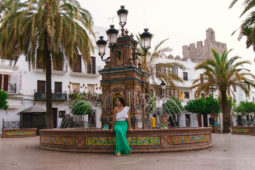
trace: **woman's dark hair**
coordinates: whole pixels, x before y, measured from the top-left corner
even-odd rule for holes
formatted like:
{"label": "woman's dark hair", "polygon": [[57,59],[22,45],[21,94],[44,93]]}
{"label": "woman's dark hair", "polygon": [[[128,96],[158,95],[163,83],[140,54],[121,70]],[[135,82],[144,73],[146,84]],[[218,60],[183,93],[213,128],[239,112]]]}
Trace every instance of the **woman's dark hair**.
{"label": "woman's dark hair", "polygon": [[122,105],[125,106],[126,106],[124,98],[120,97],[116,99],[119,100]]}

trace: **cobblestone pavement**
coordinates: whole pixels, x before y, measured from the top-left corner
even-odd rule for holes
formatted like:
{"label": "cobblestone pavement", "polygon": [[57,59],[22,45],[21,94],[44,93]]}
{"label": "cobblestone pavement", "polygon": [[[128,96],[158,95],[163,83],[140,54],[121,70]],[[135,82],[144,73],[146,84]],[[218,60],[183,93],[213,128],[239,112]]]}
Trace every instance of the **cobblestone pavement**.
{"label": "cobblestone pavement", "polygon": [[157,153],[136,153],[118,158],[112,154],[78,153],[56,152],[39,149],[39,137],[28,138],[4,139],[0,139],[0,170],[116,170],[185,170],[255,170],[255,136],[236,135],[226,134],[213,134],[213,148],[197,151],[179,152]]}

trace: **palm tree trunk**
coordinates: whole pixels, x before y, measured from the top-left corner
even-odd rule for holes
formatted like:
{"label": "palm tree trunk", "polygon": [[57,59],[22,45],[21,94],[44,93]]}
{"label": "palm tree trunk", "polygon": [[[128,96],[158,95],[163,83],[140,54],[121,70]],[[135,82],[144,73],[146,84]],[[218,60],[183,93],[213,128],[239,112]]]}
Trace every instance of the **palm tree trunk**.
{"label": "palm tree trunk", "polygon": [[202,127],[202,121],[201,114],[197,114],[198,126],[201,127]]}
{"label": "palm tree trunk", "polygon": [[207,114],[203,114],[203,119],[204,127],[208,127],[208,119]]}
{"label": "palm tree trunk", "polygon": [[48,51],[47,38],[47,32],[45,36],[44,49],[43,54],[46,72],[46,124],[47,128],[53,128],[53,122],[52,105],[52,96],[51,85],[52,79],[51,81],[52,68],[51,55],[49,49]]}
{"label": "palm tree trunk", "polygon": [[228,110],[227,101],[226,90],[222,90],[221,93],[221,104],[223,116],[223,132],[228,133],[230,132],[230,115]]}

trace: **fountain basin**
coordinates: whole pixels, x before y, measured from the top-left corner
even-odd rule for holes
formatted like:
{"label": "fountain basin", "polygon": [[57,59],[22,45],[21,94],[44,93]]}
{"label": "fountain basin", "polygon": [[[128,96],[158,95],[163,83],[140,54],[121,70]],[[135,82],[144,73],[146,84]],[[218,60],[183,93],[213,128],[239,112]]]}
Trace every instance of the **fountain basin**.
{"label": "fountain basin", "polygon": [[237,127],[232,127],[232,134],[238,134],[251,135],[255,135],[255,127],[253,126],[235,126]]}
{"label": "fountain basin", "polygon": [[[182,151],[202,149],[208,148],[212,147],[212,143],[211,128],[172,128],[170,129],[149,129],[133,130],[127,133],[127,139],[130,146],[134,152],[154,152],[177,151]],[[40,148],[50,150],[58,151],[79,152],[109,152],[113,153],[115,150],[115,136],[113,131],[107,130],[96,130],[74,129],[44,129],[40,131]]]}

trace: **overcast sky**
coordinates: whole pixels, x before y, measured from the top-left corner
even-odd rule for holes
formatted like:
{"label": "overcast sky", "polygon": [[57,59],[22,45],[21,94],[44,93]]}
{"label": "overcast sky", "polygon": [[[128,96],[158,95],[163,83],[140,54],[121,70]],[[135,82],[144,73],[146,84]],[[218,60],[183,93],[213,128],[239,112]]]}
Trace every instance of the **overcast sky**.
{"label": "overcast sky", "polygon": [[114,17],[114,25],[119,28],[117,15],[116,12],[120,7],[120,5],[124,5],[129,12],[126,28],[134,34],[142,33],[144,28],[149,28],[149,31],[154,34],[153,42],[154,44],[168,37],[169,39],[166,45],[171,47],[173,50],[172,54],[182,56],[182,46],[197,42],[205,39],[205,30],[210,27],[213,28],[216,34],[216,41],[227,43],[228,49],[233,49],[229,56],[239,55],[249,60],[254,64],[255,53],[253,52],[252,48],[246,49],[244,37],[241,42],[237,40],[238,34],[231,36],[232,32],[239,28],[241,23],[244,18],[238,18],[243,8],[241,3],[238,4],[231,9],[228,8],[232,0],[79,0],[82,7],[90,11],[94,19],[95,25],[108,28],[113,22],[110,18]]}

